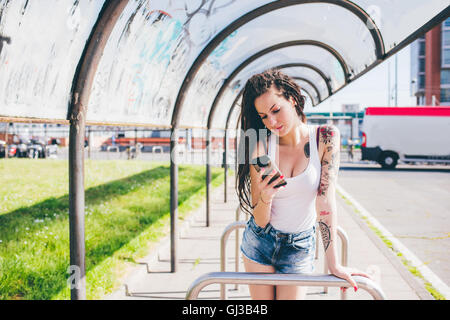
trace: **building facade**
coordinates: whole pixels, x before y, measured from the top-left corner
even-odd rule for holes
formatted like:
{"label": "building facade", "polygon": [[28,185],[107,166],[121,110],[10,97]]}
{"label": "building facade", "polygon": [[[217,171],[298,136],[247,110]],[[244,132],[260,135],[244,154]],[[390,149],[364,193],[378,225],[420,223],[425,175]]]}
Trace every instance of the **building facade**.
{"label": "building facade", "polygon": [[416,105],[450,105],[450,17],[411,44],[411,86],[412,94],[416,96]]}

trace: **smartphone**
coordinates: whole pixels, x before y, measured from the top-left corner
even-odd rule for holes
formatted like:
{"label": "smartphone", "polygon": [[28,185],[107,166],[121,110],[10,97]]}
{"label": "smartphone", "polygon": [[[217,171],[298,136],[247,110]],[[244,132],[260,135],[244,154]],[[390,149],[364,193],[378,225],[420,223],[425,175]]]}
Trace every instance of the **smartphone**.
{"label": "smartphone", "polygon": [[[281,173],[274,162],[274,161],[271,160],[269,156],[265,155],[263,155],[252,160],[252,164],[257,171],[258,173],[263,168],[265,168],[265,171],[262,177],[263,181],[274,168],[276,172],[275,174],[269,182],[270,185],[273,181],[274,181],[280,177]],[[283,178],[280,183],[275,186],[274,187],[274,188],[278,188],[287,184],[287,183]]]}

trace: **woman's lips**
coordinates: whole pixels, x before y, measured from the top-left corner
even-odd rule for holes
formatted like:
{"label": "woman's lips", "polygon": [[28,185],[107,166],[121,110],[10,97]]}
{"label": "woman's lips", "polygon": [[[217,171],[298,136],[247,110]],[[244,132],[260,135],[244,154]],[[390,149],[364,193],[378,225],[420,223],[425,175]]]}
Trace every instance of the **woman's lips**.
{"label": "woman's lips", "polygon": [[278,127],[276,127],[276,130],[280,131],[282,129],[283,125],[282,125]]}

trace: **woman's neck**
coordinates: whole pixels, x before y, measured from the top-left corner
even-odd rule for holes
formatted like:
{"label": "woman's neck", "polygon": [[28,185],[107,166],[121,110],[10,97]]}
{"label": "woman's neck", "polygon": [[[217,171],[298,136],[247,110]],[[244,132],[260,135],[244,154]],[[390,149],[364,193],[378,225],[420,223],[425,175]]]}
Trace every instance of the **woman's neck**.
{"label": "woman's neck", "polygon": [[306,125],[299,121],[298,123],[294,125],[290,131],[285,135],[284,136],[279,138],[279,145],[282,145],[288,147],[295,147],[299,145],[307,136]]}

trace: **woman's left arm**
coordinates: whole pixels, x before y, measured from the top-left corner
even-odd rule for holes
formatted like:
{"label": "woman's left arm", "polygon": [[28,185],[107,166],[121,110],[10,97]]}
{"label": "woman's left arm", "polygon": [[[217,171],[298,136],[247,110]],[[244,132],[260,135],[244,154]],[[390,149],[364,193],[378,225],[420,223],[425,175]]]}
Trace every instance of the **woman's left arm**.
{"label": "woman's left arm", "polygon": [[316,200],[317,220],[321,235],[328,267],[331,273],[338,277],[347,280],[357,291],[357,284],[352,278],[353,275],[359,275],[369,277],[366,273],[361,272],[355,269],[342,266],[338,261],[337,248],[337,218],[336,195],[336,189],[340,160],[340,133],[337,127],[333,125],[320,126],[319,137],[320,142],[324,147],[324,152],[321,161],[321,172],[320,183]]}

